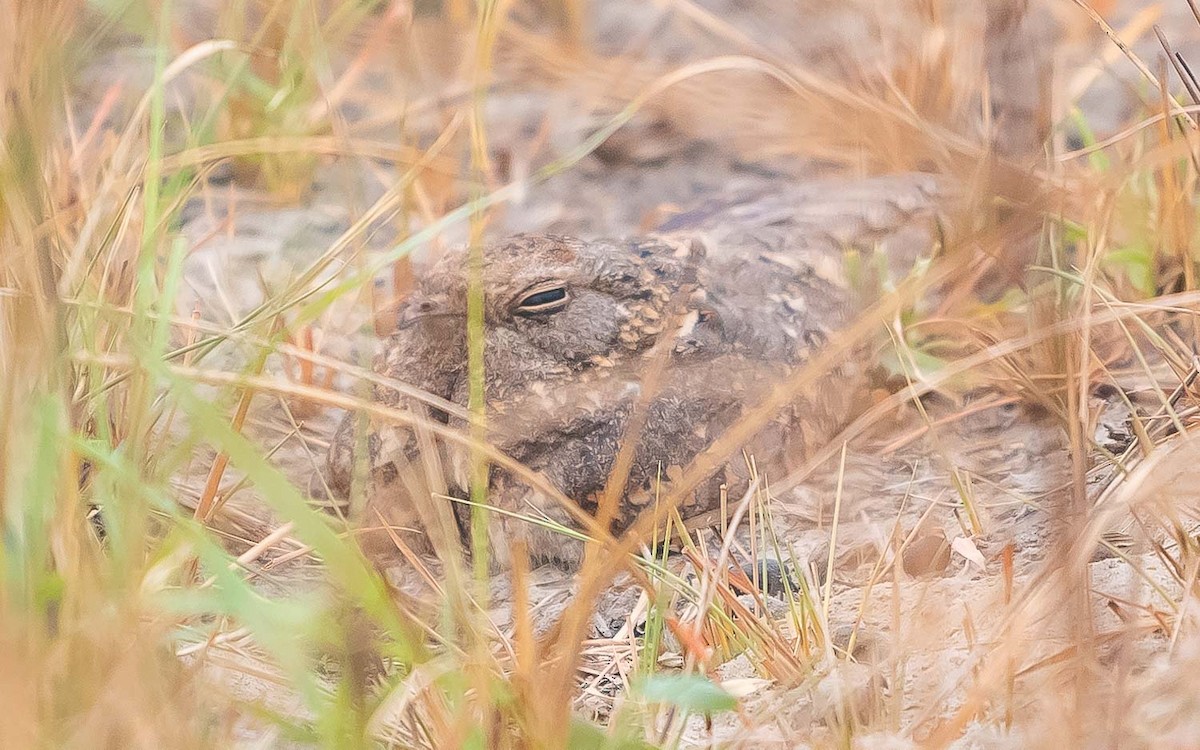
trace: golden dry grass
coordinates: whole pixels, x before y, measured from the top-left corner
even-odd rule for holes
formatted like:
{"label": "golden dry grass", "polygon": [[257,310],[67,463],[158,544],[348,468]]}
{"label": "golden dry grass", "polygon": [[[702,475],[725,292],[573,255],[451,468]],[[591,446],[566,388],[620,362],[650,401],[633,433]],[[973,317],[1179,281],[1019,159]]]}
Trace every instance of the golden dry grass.
{"label": "golden dry grass", "polygon": [[[983,7],[949,3],[798,5],[763,29],[684,0],[633,8],[623,20],[580,2],[176,2],[8,3],[0,69],[0,511],[0,694],[12,718],[0,723],[0,747],[330,746],[467,747],[992,747],[1185,746],[1194,741],[1197,553],[1194,455],[1197,131],[1177,65],[1140,62],[1142,108],[1100,143],[1075,103],[1094,84],[1079,59],[1121,62],[1133,54],[1107,38],[1147,39],[1160,4],[1145,4],[1114,32],[1112,3],[1050,5],[1063,28],[1049,153],[994,156],[1002,126],[978,115],[989,95]],[[615,181],[623,163],[645,171],[700,138],[737,157],[812,173],[867,174],[922,169],[954,176],[966,194],[940,261],[891,291],[679,476],[654,513],[620,539],[582,518],[592,551],[572,587],[518,562],[499,584],[464,562],[452,534],[433,535],[441,566],[410,551],[401,587],[391,584],[361,556],[344,521],[308,498],[331,408],[360,409],[382,419],[413,419],[345,392],[374,377],[344,342],[387,333],[393,301],[412,285],[411,256],[531,215],[525,198],[563,199],[538,187],[591,170]],[[873,341],[893,371],[871,408],[791,477],[763,477],[753,493],[729,500],[729,523],[747,534],[686,533],[679,553],[631,564],[648,541],[682,529],[672,504],[796,394],[814,387],[848,352]],[[1056,485],[1035,493],[964,465],[960,448],[973,418],[1009,404],[1028,407],[996,443],[1032,441],[1034,422],[1058,441],[1039,467]],[[246,216],[268,215],[267,231],[290,232],[287,209],[305,210],[282,270],[268,262],[221,270],[205,260],[252,246]],[[829,541],[818,552],[799,551],[784,522],[793,485],[822,494],[813,523]],[[734,567],[765,557],[798,563],[776,605]],[[1125,450],[1094,444],[1102,409],[1136,405]],[[512,462],[487,445],[484,428],[448,438],[476,446],[479,461]],[[924,491],[919,467],[890,460],[914,454],[935,466],[941,494]],[[862,525],[860,495],[897,498]],[[1005,502],[1043,514],[1032,539]],[[594,632],[597,612],[630,617],[608,637]],[[334,208],[336,229],[305,236],[311,217]],[[1196,26],[1164,28],[1167,46],[1197,36]],[[633,594],[618,608],[608,600],[619,577]],[[674,207],[629,206],[637,223]],[[447,501],[431,495],[425,512],[445,515]],[[865,17],[870,34],[838,38]]]}

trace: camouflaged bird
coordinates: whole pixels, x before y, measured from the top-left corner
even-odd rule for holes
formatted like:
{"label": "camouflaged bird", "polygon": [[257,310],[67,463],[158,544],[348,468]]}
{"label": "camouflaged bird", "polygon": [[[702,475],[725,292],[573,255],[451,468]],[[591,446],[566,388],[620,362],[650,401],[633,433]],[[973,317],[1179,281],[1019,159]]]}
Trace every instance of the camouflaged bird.
{"label": "camouflaged bird", "polygon": [[[984,187],[983,193],[1010,197],[970,212],[943,180],[924,174],[808,183],[739,192],[732,189],[664,223],[652,237],[592,241],[548,235],[517,236],[491,244],[483,252],[486,437],[493,450],[487,477],[493,556],[503,558],[511,536],[524,536],[535,559],[573,563],[581,545],[528,520],[543,518],[578,527],[581,514],[594,514],[622,445],[636,449],[611,525],[623,530],[672,485],[699,456],[827,342],[889,282],[905,276],[921,256],[967,243],[994,212],[1011,230],[1024,215],[1039,227],[1039,205],[1023,170],[1042,160],[1049,132],[1054,25],[1045,8],[1025,0],[991,0],[982,6],[987,89],[984,131],[994,153],[1018,169],[1013,185]],[[419,546],[426,534],[445,539],[466,534],[471,507],[452,499],[465,499],[473,466],[462,436],[468,432],[467,256],[464,251],[449,252],[420,280],[377,360],[371,415],[347,415],[330,444],[326,479],[337,496],[366,495],[363,539],[368,548],[395,552],[398,540]],[[814,387],[788,403],[721,463],[701,463],[710,474],[686,496],[679,511],[689,518],[718,508],[724,496],[736,501],[750,485],[749,461],[767,479],[782,477],[861,410],[866,392],[863,358],[852,355]],[[1010,230],[989,274],[1007,286],[1031,259],[1037,232]]]}
{"label": "camouflaged bird", "polygon": [[[532,471],[585,512],[593,515],[623,440],[637,440],[633,464],[612,525],[616,531],[627,527],[699,453],[825,343],[865,301],[852,292],[846,259],[866,270],[885,257],[894,278],[938,245],[938,182],[929,176],[910,175],[740,194],[707,203],[667,221],[653,237],[591,241],[552,235],[519,235],[483,249],[485,393],[489,442],[500,452]],[[471,464],[463,442],[446,439],[444,432],[467,433],[468,376],[466,251],[447,252],[421,280],[400,311],[399,324],[374,365],[379,374],[408,388],[375,384],[373,400],[417,418],[418,426],[380,418],[365,421],[348,414],[332,440],[327,478],[336,495],[349,495],[358,465],[366,481],[367,527],[390,526],[392,530],[365,535],[369,548],[395,550],[392,533],[419,547],[424,530],[443,522],[430,513],[430,496],[466,497]],[[850,360],[813,391],[789,404],[687,497],[679,511],[686,518],[718,508],[723,494],[735,502],[750,485],[749,457],[766,477],[780,477],[854,414],[865,393],[863,368]],[[577,527],[570,510],[515,471],[491,462],[488,501],[503,512],[492,514],[492,552],[502,562],[513,534],[523,536],[534,559],[573,564],[582,546],[527,519],[545,518]],[[455,533],[466,534],[471,507],[454,501]],[[643,412],[644,424],[631,435],[630,424]],[[657,358],[661,358],[656,381],[646,385]]]}

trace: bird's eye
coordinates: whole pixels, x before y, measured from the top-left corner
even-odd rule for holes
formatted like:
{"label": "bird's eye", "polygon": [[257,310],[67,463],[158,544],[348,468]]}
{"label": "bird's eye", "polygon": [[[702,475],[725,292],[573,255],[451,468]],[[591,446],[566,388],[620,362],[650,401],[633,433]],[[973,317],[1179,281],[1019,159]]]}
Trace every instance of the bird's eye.
{"label": "bird's eye", "polygon": [[564,308],[570,299],[566,286],[544,286],[530,291],[520,300],[515,309],[516,314],[527,316],[534,316],[552,314]]}

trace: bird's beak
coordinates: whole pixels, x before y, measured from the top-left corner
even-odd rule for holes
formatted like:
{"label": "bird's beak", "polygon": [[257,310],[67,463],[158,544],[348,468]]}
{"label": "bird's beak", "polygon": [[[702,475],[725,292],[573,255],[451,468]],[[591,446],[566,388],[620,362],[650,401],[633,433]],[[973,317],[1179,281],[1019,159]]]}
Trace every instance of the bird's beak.
{"label": "bird's beak", "polygon": [[451,314],[445,311],[445,306],[432,299],[414,297],[405,303],[398,312],[397,329],[404,329],[410,328],[419,322],[431,318],[446,317]]}

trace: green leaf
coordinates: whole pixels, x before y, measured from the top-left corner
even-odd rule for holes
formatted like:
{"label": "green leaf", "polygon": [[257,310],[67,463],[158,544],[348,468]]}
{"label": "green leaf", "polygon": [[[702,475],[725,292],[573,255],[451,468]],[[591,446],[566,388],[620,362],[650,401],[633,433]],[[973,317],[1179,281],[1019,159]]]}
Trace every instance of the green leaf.
{"label": "green leaf", "polygon": [[1062,239],[1063,243],[1069,245],[1086,243],[1088,236],[1087,228],[1083,225],[1066,218],[1059,219],[1062,233]]}
{"label": "green leaf", "polygon": [[1105,257],[1106,265],[1123,273],[1135,289],[1141,293],[1151,297],[1155,294],[1154,253],[1148,245],[1134,245],[1109,252]]}
{"label": "green leaf", "polygon": [[704,676],[694,675],[655,675],[648,678],[642,683],[640,693],[649,702],[670,704],[693,713],[711,714],[733,710],[737,704],[736,699],[722,688]]}
{"label": "green leaf", "polygon": [[[1071,107],[1070,118],[1076,126],[1083,147],[1092,147],[1098,143],[1094,132],[1082,111],[1077,107]],[[1098,150],[1088,155],[1089,164],[1094,170],[1102,173],[1109,171],[1110,167],[1109,159],[1103,150]]]}
{"label": "green leaf", "polygon": [[572,717],[566,746],[574,750],[652,750],[654,746],[648,744],[641,740],[632,737],[610,736],[601,727],[577,717]]}

